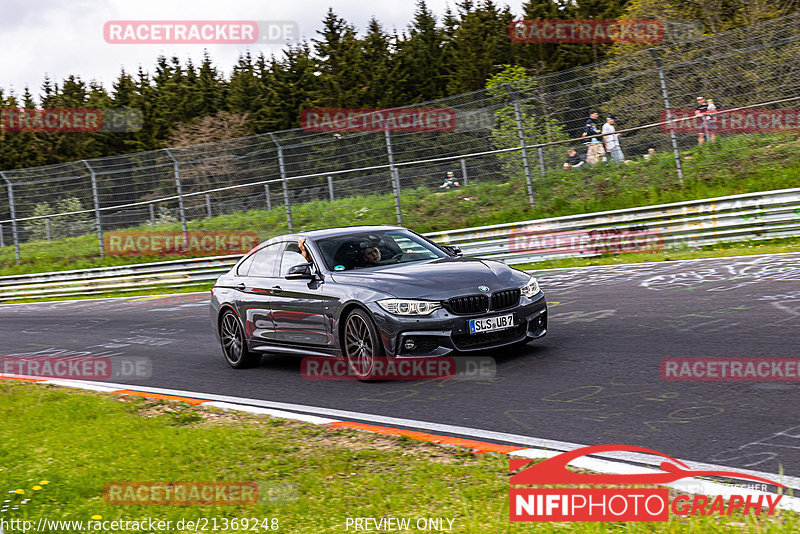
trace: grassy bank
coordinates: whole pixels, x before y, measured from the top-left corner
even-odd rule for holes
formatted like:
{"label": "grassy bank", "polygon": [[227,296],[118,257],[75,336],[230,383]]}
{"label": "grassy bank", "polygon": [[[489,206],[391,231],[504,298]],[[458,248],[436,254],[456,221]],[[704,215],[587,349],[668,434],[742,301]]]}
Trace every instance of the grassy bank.
{"label": "grassy bank", "polygon": [[[600,165],[584,170],[556,171],[549,173],[544,181],[538,175],[534,177],[535,209],[529,207],[524,179],[517,178],[504,182],[473,181],[457,190],[441,192],[423,188],[405,191],[401,200],[404,225],[421,232],[425,232],[616,209],[795,187],[800,185],[800,141],[789,134],[736,138],[684,151],[684,182],[680,183],[675,172],[672,154],[657,154],[650,161],[638,160],[624,166]],[[99,256],[96,234],[48,242],[42,241],[23,243],[21,247],[22,265],[15,265],[13,247],[0,247],[0,275],[118,265],[179,258],[160,256]],[[291,207],[295,230],[358,224],[396,223],[394,200],[391,195],[364,195],[335,200],[311,202]],[[188,223],[190,230],[235,230],[256,232],[261,239],[288,232],[284,208],[278,207],[270,211],[260,210],[221,215],[211,219],[197,219]],[[181,231],[180,223],[154,226],[144,225],[129,229],[136,231]]]}
{"label": "grassy bank", "polygon": [[[5,400],[0,406],[0,487],[16,507],[0,514],[2,519],[57,520],[140,520],[146,517],[172,521],[215,518],[219,521],[248,518],[278,520],[279,532],[303,533],[344,532],[347,518],[364,517],[452,518],[452,532],[630,532],[797,532],[800,525],[796,514],[779,511],[777,516],[691,516],[666,523],[541,523],[515,524],[508,522],[508,457],[424,443],[405,437],[387,437],[194,406],[182,403],[110,395],[0,380],[0,392]],[[129,481],[200,481],[257,482],[262,492],[256,505],[179,506],[109,504],[102,495],[106,484]],[[152,532],[145,528],[126,532]]]}

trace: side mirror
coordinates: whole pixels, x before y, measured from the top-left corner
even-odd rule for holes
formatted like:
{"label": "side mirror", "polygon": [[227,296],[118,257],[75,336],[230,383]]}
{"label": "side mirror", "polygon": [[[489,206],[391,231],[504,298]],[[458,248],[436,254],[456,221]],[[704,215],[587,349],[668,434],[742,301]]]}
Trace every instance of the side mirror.
{"label": "side mirror", "polygon": [[297,265],[291,267],[285,277],[287,279],[314,279],[315,277],[312,272],[310,263],[306,263]]}
{"label": "side mirror", "polygon": [[441,245],[441,249],[442,248],[449,254],[453,256],[459,257],[463,256],[463,253],[460,247],[452,245]]}

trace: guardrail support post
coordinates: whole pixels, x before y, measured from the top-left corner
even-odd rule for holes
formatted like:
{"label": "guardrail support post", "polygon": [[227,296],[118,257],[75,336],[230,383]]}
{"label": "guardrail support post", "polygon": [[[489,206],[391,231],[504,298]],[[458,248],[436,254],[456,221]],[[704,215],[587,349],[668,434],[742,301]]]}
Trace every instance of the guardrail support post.
{"label": "guardrail support post", "polygon": [[52,240],[51,227],[51,221],[49,217],[45,219],[46,237],[47,241],[51,241]]}
{"label": "guardrail support post", "polygon": [[162,149],[169,155],[173,162],[176,188],[179,204],[179,212],[183,231],[185,236],[188,236],[188,231],[184,203],[180,174],[179,162],[173,155],[169,148]]}
{"label": "guardrail support post", "polygon": [[543,150],[540,146],[537,149],[540,166],[540,172],[543,177],[547,176],[546,175],[546,169],[543,154]]}
{"label": "guardrail support post", "polygon": [[12,226],[12,238],[14,243],[16,263],[18,266],[21,262],[19,242],[14,200],[13,185],[11,181],[6,176],[1,170],[0,173],[0,177],[6,182],[8,193],[10,214]]}
{"label": "guardrail support post", "polygon": [[149,210],[150,216],[151,226],[155,226],[155,214],[154,205],[153,203],[149,203]]}
{"label": "guardrail support post", "polygon": [[99,249],[101,257],[105,257],[104,241],[101,216],[98,191],[96,176],[96,173],[87,161],[83,159],[83,162],[89,171],[90,173],[92,188],[93,200],[95,211]]}
{"label": "guardrail support post", "polygon": [[467,185],[468,181],[468,177],[466,163],[465,159],[461,158],[460,161],[461,168],[462,174],[462,181],[463,185]]}
{"label": "guardrail support post", "polygon": [[662,63],[655,50],[651,49],[649,51],[656,63],[666,112],[666,118],[668,122],[671,141],[676,169],[681,186],[684,186],[684,177],[676,135],[674,129],[674,122],[671,120],[672,116],[668,92]]}
{"label": "guardrail support post", "polygon": [[271,201],[271,197],[269,183],[265,183],[267,184],[264,184],[264,188],[266,201],[266,206],[268,211],[272,211]]}
{"label": "guardrail support post", "polygon": [[332,203],[333,202],[335,198],[334,198],[333,177],[329,175],[327,178],[328,184],[329,195],[329,199]]}
{"label": "guardrail support post", "polygon": [[517,129],[523,161],[524,172],[526,179],[530,207],[535,208],[534,200],[533,189],[527,152],[527,147],[524,134],[521,109],[519,103],[519,99],[517,93],[508,82],[503,84],[512,99],[514,110]]}
{"label": "guardrail support post", "polygon": [[398,225],[402,225],[402,218],[400,202],[400,185],[399,176],[394,163],[394,159],[391,138],[388,128],[384,130],[388,157],[390,168],[390,173],[395,203],[395,207],[397,223]]}
{"label": "guardrail support post", "polygon": [[4,225],[0,224],[0,248],[2,248],[5,246],[4,239],[3,230],[3,226]]}
{"label": "guardrail support post", "polygon": [[284,199],[288,228],[291,233],[293,230],[293,224],[289,192],[285,166],[283,148],[273,133],[269,133],[270,136],[277,148],[278,152],[278,156],[279,168],[283,184]]}
{"label": "guardrail support post", "polygon": [[207,217],[209,220],[213,218],[210,193],[205,195],[207,213]]}

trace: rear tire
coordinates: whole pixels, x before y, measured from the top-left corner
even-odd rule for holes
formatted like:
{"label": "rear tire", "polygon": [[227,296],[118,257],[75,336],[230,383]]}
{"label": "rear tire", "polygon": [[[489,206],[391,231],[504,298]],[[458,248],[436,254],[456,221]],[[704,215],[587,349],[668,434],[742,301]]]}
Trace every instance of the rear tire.
{"label": "rear tire", "polygon": [[258,364],[261,358],[260,354],[249,352],[244,335],[244,330],[237,315],[231,310],[227,309],[220,318],[219,327],[220,339],[223,353],[228,364],[232,367],[238,369],[242,369],[252,367]]}
{"label": "rear tire", "polygon": [[346,317],[342,342],[342,351],[350,369],[359,380],[365,381],[376,380],[375,357],[383,357],[385,354],[381,338],[376,327],[369,314],[361,309],[355,309]]}

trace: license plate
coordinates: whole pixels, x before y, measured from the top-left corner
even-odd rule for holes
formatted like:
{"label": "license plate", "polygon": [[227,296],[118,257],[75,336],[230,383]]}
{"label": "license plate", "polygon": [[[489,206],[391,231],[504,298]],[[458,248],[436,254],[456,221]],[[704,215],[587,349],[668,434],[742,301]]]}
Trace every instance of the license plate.
{"label": "license plate", "polygon": [[512,314],[478,319],[469,320],[469,329],[471,334],[487,332],[500,330],[510,328],[514,326],[514,315]]}

